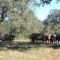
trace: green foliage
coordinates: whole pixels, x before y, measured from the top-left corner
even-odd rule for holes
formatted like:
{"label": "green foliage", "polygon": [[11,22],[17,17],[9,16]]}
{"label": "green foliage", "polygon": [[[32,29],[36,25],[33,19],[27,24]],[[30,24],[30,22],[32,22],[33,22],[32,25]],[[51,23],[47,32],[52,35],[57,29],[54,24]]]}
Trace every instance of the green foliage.
{"label": "green foliage", "polygon": [[9,0],[11,1],[8,0],[9,4],[9,8],[7,14],[7,19],[8,17],[7,21],[6,18],[0,25],[0,32],[7,32],[7,31],[12,33],[16,35],[16,38],[26,37],[25,38],[29,37],[30,34],[34,32],[35,32],[39,33],[37,32],[42,33],[43,32],[44,24],[43,26],[42,22],[35,17],[33,12],[31,11],[27,5],[26,1],[28,0]]}
{"label": "green foliage", "polygon": [[[59,10],[55,10],[51,11],[47,18],[43,23],[35,17],[33,12],[29,9],[28,5],[30,1],[31,0],[8,0],[9,5],[8,8],[7,16],[5,17],[3,22],[1,23],[0,21],[0,32],[7,32],[7,31],[12,33],[16,35],[17,38],[26,37],[24,38],[29,37],[30,34],[33,33],[40,33],[53,34],[60,31],[60,11]],[[46,0],[41,0],[41,3],[44,4],[47,2],[48,5],[49,3],[53,0],[49,0],[47,1],[51,1],[50,2],[44,1]],[[33,1],[35,5],[36,3],[36,6],[40,4],[40,1],[39,4],[34,0]],[[1,3],[5,3],[1,1],[0,1],[1,2],[0,5],[0,17],[1,15]],[[6,19],[7,18],[9,19]]]}
{"label": "green foliage", "polygon": [[52,34],[60,32],[60,10],[52,10],[45,21],[43,22],[45,26],[45,32],[48,34]]}

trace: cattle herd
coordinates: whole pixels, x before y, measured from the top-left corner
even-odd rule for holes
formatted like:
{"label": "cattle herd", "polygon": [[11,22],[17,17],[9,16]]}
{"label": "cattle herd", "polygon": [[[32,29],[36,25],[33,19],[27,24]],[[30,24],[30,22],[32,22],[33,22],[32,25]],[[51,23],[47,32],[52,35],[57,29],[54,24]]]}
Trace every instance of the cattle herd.
{"label": "cattle herd", "polygon": [[4,33],[0,33],[0,41],[13,41],[15,36],[8,32],[2,32]]}
{"label": "cattle herd", "polygon": [[37,33],[32,33],[30,36],[31,42],[34,43],[41,42],[42,43],[46,43],[55,44],[59,44],[60,38],[60,34],[56,34],[48,35]]}
{"label": "cattle herd", "polygon": [[[31,33],[33,34],[29,35],[30,38],[32,43],[38,43],[36,42],[45,43],[58,44],[59,44],[60,38],[60,34],[56,34],[48,35],[37,33]],[[8,32],[3,32],[5,33],[0,33],[0,41],[13,41],[15,37],[15,35],[12,35],[12,34]]]}

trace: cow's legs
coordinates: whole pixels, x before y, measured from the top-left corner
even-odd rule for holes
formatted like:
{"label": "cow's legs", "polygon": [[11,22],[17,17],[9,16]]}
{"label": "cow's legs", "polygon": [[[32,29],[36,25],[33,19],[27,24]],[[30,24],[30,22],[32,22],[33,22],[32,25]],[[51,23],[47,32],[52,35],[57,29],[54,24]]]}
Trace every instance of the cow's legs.
{"label": "cow's legs", "polygon": [[59,45],[59,41],[58,39],[58,43]]}
{"label": "cow's legs", "polygon": [[50,41],[50,44],[53,44],[53,41]]}
{"label": "cow's legs", "polygon": [[35,43],[35,40],[33,39],[30,41],[33,43]]}
{"label": "cow's legs", "polygon": [[46,39],[45,42],[46,43],[47,43]]}

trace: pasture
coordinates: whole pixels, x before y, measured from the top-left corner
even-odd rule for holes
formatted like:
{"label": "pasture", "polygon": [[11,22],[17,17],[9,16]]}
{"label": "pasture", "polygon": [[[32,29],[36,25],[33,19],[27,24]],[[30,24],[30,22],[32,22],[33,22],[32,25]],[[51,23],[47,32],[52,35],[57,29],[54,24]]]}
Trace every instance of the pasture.
{"label": "pasture", "polygon": [[[49,3],[52,1],[52,0],[41,0],[39,1],[39,0],[0,0],[0,60],[60,60],[60,9],[58,9],[56,8],[56,9],[54,9],[52,8],[53,7],[55,8],[55,6],[58,7],[58,6],[56,6],[56,5],[59,5],[57,4],[55,5],[55,0],[53,0],[53,4],[54,6],[51,6],[52,4]],[[49,6],[46,5],[50,4],[50,8],[49,8]],[[46,13],[48,12],[48,14],[45,16]],[[41,17],[45,19],[41,19]],[[59,2],[59,1],[56,1],[56,2]],[[40,13],[43,13],[43,14],[40,14]],[[52,9],[50,9],[51,7]],[[38,8],[36,9],[36,8]],[[46,11],[44,12],[44,11]],[[40,16],[42,16],[40,17]],[[45,34],[47,34],[45,35]],[[25,37],[23,38],[23,37]],[[45,6],[46,6],[46,7]],[[40,7],[41,7],[41,8]],[[46,8],[47,7],[47,8]],[[60,8],[60,7],[59,7]],[[41,9],[42,9],[42,10]],[[41,11],[40,10],[41,10]],[[51,11],[50,11],[51,10]],[[46,13],[45,12],[46,12]],[[38,18],[39,17],[39,18]],[[48,42],[48,43],[47,43]]]}
{"label": "pasture", "polygon": [[60,60],[60,44],[56,45],[50,44],[46,43],[48,44],[44,44],[38,43],[32,44],[29,39],[23,39],[19,40],[14,40],[14,42],[9,43],[11,42],[0,42],[0,60]]}

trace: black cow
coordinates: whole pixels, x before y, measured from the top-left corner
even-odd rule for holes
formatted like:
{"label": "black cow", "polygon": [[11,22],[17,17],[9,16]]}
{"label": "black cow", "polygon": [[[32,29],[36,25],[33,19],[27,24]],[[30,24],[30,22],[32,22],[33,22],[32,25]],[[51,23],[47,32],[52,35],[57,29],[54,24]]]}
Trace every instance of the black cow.
{"label": "black cow", "polygon": [[48,36],[43,34],[37,33],[32,33],[30,36],[31,41],[34,43],[40,41],[41,43],[41,40],[44,44],[45,41],[45,44],[48,40],[49,42]]}
{"label": "black cow", "polygon": [[56,34],[56,39],[58,42],[59,45],[60,38],[60,34]]}
{"label": "black cow", "polygon": [[31,42],[34,43],[38,41],[41,41],[42,37],[42,34],[38,33],[32,33],[30,36]]}

